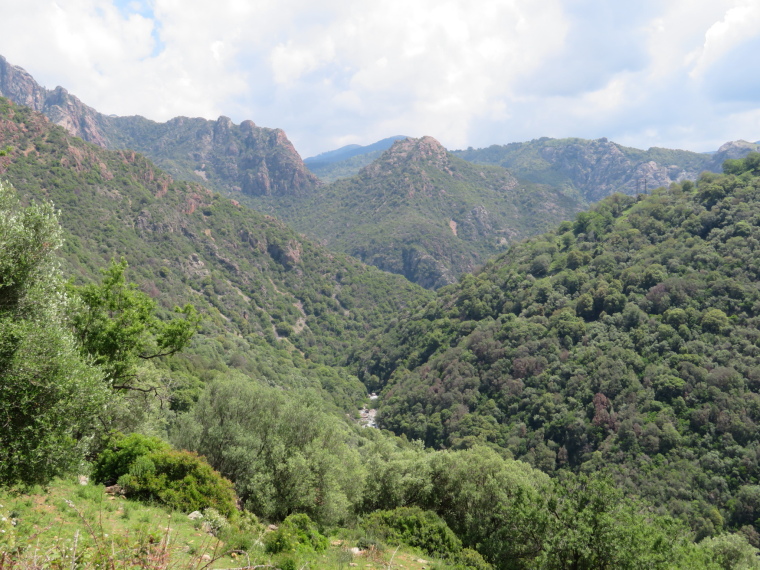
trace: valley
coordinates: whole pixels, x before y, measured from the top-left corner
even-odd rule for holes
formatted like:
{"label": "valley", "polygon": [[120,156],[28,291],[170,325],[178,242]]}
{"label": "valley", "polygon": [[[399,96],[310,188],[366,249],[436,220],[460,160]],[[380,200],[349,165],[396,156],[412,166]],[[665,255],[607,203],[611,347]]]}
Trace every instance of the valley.
{"label": "valley", "polygon": [[[760,549],[760,156],[756,143],[726,143],[715,155],[654,148],[644,152],[603,140],[547,139],[451,153],[432,137],[399,137],[321,155],[325,181],[309,170],[283,131],[221,117],[215,121],[179,117],[166,122],[102,115],[62,89],[44,90],[22,69],[0,61],[0,140],[0,560],[0,567],[225,567],[335,568],[357,565],[469,570],[548,568],[755,568]],[[135,539],[118,542],[104,531],[118,527]],[[161,516],[178,520],[159,529],[148,524]]]}

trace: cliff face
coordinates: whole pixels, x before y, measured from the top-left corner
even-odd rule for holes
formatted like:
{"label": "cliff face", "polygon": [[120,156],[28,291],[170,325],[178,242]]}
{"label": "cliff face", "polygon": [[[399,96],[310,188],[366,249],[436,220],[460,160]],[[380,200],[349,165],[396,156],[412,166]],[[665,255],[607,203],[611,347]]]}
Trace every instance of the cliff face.
{"label": "cliff face", "polygon": [[107,136],[109,117],[102,115],[73,96],[61,87],[49,90],[39,85],[30,74],[21,68],[10,64],[4,57],[0,56],[0,95],[45,115],[54,123],[64,127],[68,133],[105,148],[109,146]]}
{"label": "cliff face", "polygon": [[321,183],[306,169],[299,155],[282,130],[257,127],[251,120],[235,125],[228,117],[220,117],[217,121],[179,117],[161,124],[138,116],[130,117],[107,116],[86,105],[62,87],[48,90],[38,84],[29,73],[0,56],[0,95],[44,114],[54,123],[64,127],[68,133],[105,148],[114,150],[133,149],[143,153],[178,179],[205,183],[217,190],[230,194],[241,193],[253,196],[279,196],[308,194]]}
{"label": "cliff face", "polygon": [[118,147],[133,148],[148,155],[160,166],[179,179],[201,181],[218,190],[232,195],[240,193],[251,196],[299,196],[307,194],[322,183],[306,169],[299,155],[282,130],[259,127],[249,120],[236,125],[228,118],[223,116],[214,121],[197,118],[177,117],[165,123],[157,123],[141,117],[117,117],[112,119],[114,130],[119,138]]}

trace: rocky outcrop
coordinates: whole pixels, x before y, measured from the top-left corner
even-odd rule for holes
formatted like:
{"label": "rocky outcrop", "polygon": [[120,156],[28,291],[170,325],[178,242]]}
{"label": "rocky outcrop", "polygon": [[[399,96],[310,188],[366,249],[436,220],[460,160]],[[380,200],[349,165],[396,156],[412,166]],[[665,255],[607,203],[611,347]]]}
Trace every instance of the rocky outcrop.
{"label": "rocky outcrop", "polygon": [[300,156],[282,130],[259,127],[249,120],[236,125],[227,117],[222,116],[215,121],[197,118],[178,117],[164,123],[158,123],[140,116],[126,117],[107,116],[86,105],[62,87],[49,90],[39,85],[29,73],[0,56],[0,95],[44,114],[54,123],[64,127],[70,134],[108,149],[132,149],[143,153],[178,179],[201,182],[227,194],[241,193],[253,196],[297,196],[308,194],[321,184],[317,177],[307,170]]}
{"label": "rocky outcrop", "polygon": [[708,170],[719,171],[722,164],[725,160],[732,159],[737,159],[744,158],[750,152],[756,152],[760,151],[760,144],[750,142],[743,140],[738,140],[725,143],[712,155]]}
{"label": "rocky outcrop", "polygon": [[380,159],[362,169],[361,173],[369,178],[373,178],[396,172],[400,167],[412,165],[421,165],[426,164],[454,177],[448,152],[435,138],[428,136],[420,138],[409,138],[397,141],[386,151],[382,155]]}
{"label": "rocky outcrop", "polygon": [[690,178],[696,178],[701,170],[672,164],[664,164],[641,157],[632,157],[624,151],[623,147],[605,138],[593,141],[578,141],[566,145],[548,146],[541,149],[540,156],[557,169],[569,177],[587,200],[597,201],[608,195],[618,192],[630,194],[643,193],[654,188]]}
{"label": "rocky outcrop", "polygon": [[68,133],[105,148],[109,147],[107,132],[109,128],[109,117],[105,116],[83,103],[60,86],[51,91],[39,85],[28,72],[17,66],[12,65],[0,55],[0,95],[20,104],[31,108],[45,115],[54,123],[64,127]]}
{"label": "rocky outcrop", "polygon": [[533,141],[453,152],[456,156],[475,163],[497,165],[510,169],[518,178],[562,188],[566,191],[576,193],[589,202],[594,202],[616,192],[620,192],[632,195],[648,192],[655,188],[686,180],[694,180],[705,170],[720,172],[723,161],[729,158],[743,158],[749,152],[760,148],[757,144],[744,141],[736,141],[724,144],[716,153],[702,153],[653,147],[645,151],[620,145],[605,138],[594,140],[541,138]]}

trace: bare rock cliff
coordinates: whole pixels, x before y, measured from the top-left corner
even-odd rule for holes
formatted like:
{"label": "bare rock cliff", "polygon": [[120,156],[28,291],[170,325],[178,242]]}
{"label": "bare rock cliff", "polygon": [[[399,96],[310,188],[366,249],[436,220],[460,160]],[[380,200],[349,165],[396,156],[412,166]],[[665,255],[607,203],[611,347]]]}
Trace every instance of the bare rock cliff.
{"label": "bare rock cliff", "polygon": [[176,178],[203,183],[227,194],[241,193],[258,196],[306,195],[321,184],[317,177],[307,170],[299,154],[282,130],[259,127],[249,120],[236,125],[228,117],[220,117],[215,121],[197,118],[178,117],[164,123],[155,122],[140,116],[126,117],[107,116],[86,105],[62,87],[49,90],[39,85],[29,73],[0,56],[0,95],[44,114],[50,121],[63,127],[72,135],[111,150],[133,149],[143,153]]}

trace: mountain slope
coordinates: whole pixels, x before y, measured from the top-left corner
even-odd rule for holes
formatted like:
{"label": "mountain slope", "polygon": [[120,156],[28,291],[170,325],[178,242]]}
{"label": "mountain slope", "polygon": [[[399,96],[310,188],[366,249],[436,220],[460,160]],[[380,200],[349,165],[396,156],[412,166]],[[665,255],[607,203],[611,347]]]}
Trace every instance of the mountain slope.
{"label": "mountain slope", "polygon": [[368,165],[376,159],[386,150],[392,146],[394,142],[408,138],[404,136],[393,136],[365,146],[357,145],[349,145],[335,150],[322,153],[314,157],[306,158],[304,162],[308,169],[319,177],[322,181],[327,183],[332,182],[340,178],[355,175],[363,167]]}
{"label": "mountain slope", "polygon": [[651,148],[646,151],[623,146],[603,138],[598,140],[541,138],[530,142],[493,145],[487,148],[452,151],[459,157],[475,163],[498,165],[509,169],[520,178],[561,188],[568,192],[575,192],[591,203],[617,192],[633,195],[684,180],[695,180],[702,171],[720,172],[721,163],[727,159],[741,158],[751,151],[760,149],[758,145],[744,141],[726,143],[714,154],[659,148]]}
{"label": "mountain slope", "polygon": [[297,152],[282,130],[258,127],[249,120],[235,126],[228,117],[221,117],[216,121],[178,117],[164,123],[158,123],[139,116],[129,117],[107,116],[86,105],[61,87],[51,90],[44,89],[24,69],[12,65],[0,55],[0,95],[45,114],[51,121],[65,128],[68,133],[108,149],[131,149],[144,153],[162,168],[178,179],[200,182],[219,191],[257,195],[285,195],[309,193],[320,184],[319,180],[305,168]]}
{"label": "mountain slope", "polygon": [[398,141],[377,160],[350,179],[340,180],[297,202],[267,202],[274,212],[296,228],[320,240],[331,248],[348,253],[382,269],[405,275],[410,280],[427,287],[439,287],[453,282],[462,273],[470,271],[514,240],[536,232],[570,216],[579,209],[577,203],[555,191],[538,185],[522,184],[505,169],[473,165],[452,156],[432,137]]}
{"label": "mountain slope", "polygon": [[760,507],[755,494],[760,478],[760,335],[760,263],[760,153],[727,165],[732,175],[703,174],[696,186],[689,182],[659,190],[644,199],[616,195],[551,232],[516,245],[455,286],[442,290],[434,303],[370,341],[365,351],[356,356],[355,365],[370,390],[380,390],[379,425],[436,447],[466,448],[480,441],[498,446],[548,472],[564,469],[612,472],[619,482],[687,520],[701,537],[724,528],[757,524]]}
{"label": "mountain slope", "polygon": [[343,372],[318,369],[318,363],[339,364],[356,341],[403,309],[426,301],[429,294],[398,276],[386,274],[343,255],[334,254],[302,238],[280,222],[250,210],[195,183],[175,182],[141,155],[130,151],[107,151],[76,138],[29,109],[0,98],[0,147],[11,146],[11,152],[0,158],[0,175],[11,183],[25,199],[50,199],[61,212],[61,222],[67,235],[63,251],[68,274],[80,280],[92,280],[111,258],[125,257],[131,266],[130,277],[166,309],[192,301],[204,315],[204,328],[185,367],[194,374],[207,367],[223,371],[227,366],[277,382],[323,381],[341,385]]}

